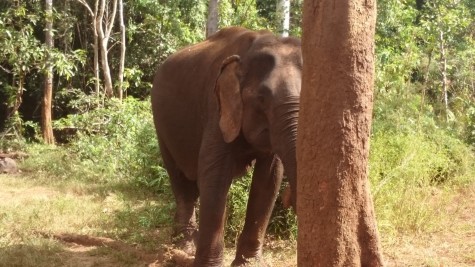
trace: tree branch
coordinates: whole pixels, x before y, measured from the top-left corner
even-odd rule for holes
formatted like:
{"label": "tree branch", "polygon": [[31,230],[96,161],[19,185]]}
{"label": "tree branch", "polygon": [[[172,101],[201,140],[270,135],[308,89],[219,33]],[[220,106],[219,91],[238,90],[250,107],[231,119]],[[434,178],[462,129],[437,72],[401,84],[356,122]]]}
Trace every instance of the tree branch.
{"label": "tree branch", "polygon": [[88,11],[92,17],[95,17],[95,14],[90,7],[85,1],[86,0],[75,0],[84,6]]}
{"label": "tree branch", "polygon": [[112,29],[114,25],[114,22],[117,10],[117,0],[114,0],[113,5],[113,9],[112,14],[110,18],[110,19],[106,25],[106,36],[110,36]]}
{"label": "tree branch", "polygon": [[7,73],[10,74],[11,74],[13,73],[9,70],[0,65],[0,69],[1,69]]}

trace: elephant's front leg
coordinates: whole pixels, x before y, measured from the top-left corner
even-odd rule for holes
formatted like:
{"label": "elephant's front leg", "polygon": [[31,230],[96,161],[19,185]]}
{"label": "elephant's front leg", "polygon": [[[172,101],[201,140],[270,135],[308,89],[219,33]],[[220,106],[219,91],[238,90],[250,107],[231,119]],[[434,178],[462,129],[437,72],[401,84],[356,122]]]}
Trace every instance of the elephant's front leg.
{"label": "elephant's front leg", "polygon": [[198,241],[194,264],[195,267],[208,267],[223,266],[224,233],[225,215],[226,203],[227,195],[232,179],[231,167],[226,155],[209,166],[201,173],[198,181],[200,194],[199,229]]}
{"label": "elephant's front leg", "polygon": [[255,261],[259,261],[261,256],[263,243],[267,227],[281,183],[283,175],[283,167],[280,159],[273,155],[269,155],[266,157],[258,158],[255,165],[250,194],[247,207],[246,219],[243,231],[240,236],[238,242],[235,260],[233,261],[232,266],[242,266]]}

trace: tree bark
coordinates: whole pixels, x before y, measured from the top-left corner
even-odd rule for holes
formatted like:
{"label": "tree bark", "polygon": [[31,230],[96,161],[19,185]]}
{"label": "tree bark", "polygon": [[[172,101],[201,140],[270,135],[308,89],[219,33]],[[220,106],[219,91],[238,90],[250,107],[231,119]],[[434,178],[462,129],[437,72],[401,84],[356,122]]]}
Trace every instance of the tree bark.
{"label": "tree bark", "polygon": [[111,33],[114,23],[116,13],[117,9],[117,0],[113,0],[113,5],[112,12],[109,18],[109,12],[106,13],[106,9],[108,0],[101,0],[99,9],[98,14],[96,17],[96,25],[99,38],[100,51],[102,70],[103,70],[105,95],[108,97],[112,97],[114,95],[113,88],[113,84],[108,59],[108,44]]}
{"label": "tree bark", "polygon": [[97,27],[96,22],[96,20],[98,12],[99,0],[95,0],[95,6],[94,13],[91,12],[92,20],[94,35],[94,65],[95,83],[95,87],[96,95],[99,96],[100,92],[100,80],[99,59],[99,39]]}
{"label": "tree bark", "polygon": [[219,20],[219,0],[211,0],[209,1],[208,10],[208,15],[206,27],[206,36],[208,37],[216,32],[217,32],[218,28]]}
{"label": "tree bark", "polygon": [[442,96],[444,105],[445,117],[446,122],[448,122],[449,118],[448,117],[449,112],[448,101],[448,95],[447,74],[447,61],[445,49],[445,44],[444,33],[439,23],[440,30],[439,31],[439,35],[440,57],[440,65],[442,80]]}
{"label": "tree bark", "polygon": [[373,99],[374,53],[374,37],[376,14],[376,0],[352,0],[344,1],[322,0],[305,0],[303,14],[303,41],[302,50],[304,61],[297,144],[298,178],[297,183],[298,247],[298,266],[383,266],[382,258],[372,201],[369,188],[368,169],[369,140]]}
{"label": "tree bark", "polygon": [[46,71],[45,75],[44,88],[41,109],[41,128],[44,142],[47,144],[54,144],[54,138],[52,126],[52,116],[51,112],[52,108],[53,75],[53,67],[51,61],[50,53],[54,46],[53,39],[53,0],[46,0],[45,3],[46,24],[45,31],[45,43],[47,48],[46,57]]}
{"label": "tree bark", "polygon": [[120,64],[118,75],[118,96],[121,101],[123,98],[123,91],[124,69],[125,64],[126,48],[126,29],[124,21],[123,6],[123,0],[119,0],[119,15],[121,38]]}

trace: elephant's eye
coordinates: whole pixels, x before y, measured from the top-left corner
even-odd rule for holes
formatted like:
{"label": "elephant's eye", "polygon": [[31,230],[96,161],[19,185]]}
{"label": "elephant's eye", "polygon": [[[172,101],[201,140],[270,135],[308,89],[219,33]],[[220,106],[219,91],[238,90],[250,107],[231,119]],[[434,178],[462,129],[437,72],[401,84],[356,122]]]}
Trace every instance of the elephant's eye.
{"label": "elephant's eye", "polygon": [[261,85],[258,90],[258,94],[257,98],[258,100],[261,104],[265,104],[266,100],[270,98],[272,94],[272,93],[271,89],[267,86],[265,85]]}
{"label": "elephant's eye", "polygon": [[260,104],[264,104],[265,102],[265,96],[260,94],[257,96],[257,98]]}

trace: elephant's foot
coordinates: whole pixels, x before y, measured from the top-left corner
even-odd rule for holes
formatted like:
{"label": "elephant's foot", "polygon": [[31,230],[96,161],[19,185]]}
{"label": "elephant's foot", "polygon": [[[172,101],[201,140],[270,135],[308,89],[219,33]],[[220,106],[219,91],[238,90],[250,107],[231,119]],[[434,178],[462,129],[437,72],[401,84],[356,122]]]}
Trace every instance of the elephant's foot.
{"label": "elephant's foot", "polygon": [[195,246],[197,235],[197,231],[195,230],[185,231],[180,234],[176,235],[174,235],[173,240],[174,246],[191,256],[194,256],[196,251],[196,246]]}
{"label": "elephant's foot", "polygon": [[172,260],[175,264],[175,266],[184,267],[191,267],[193,266],[194,258],[195,257],[191,256],[183,251],[181,250],[175,249],[171,251],[172,256]]}
{"label": "elephant's foot", "polygon": [[231,266],[236,267],[271,267],[261,258],[263,257],[259,256],[247,258],[241,255],[242,256],[236,256],[236,257],[232,263]]}

